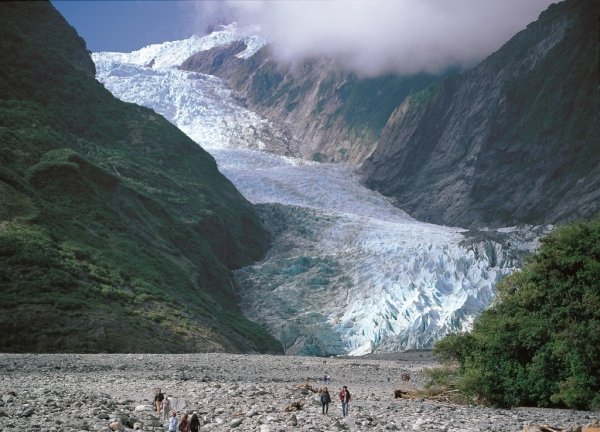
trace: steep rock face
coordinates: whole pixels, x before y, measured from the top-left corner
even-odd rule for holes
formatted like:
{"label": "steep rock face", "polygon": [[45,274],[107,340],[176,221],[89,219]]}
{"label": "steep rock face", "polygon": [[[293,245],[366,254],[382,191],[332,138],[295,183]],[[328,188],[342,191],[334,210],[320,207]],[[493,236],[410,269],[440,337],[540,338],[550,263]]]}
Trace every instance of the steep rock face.
{"label": "steep rock face", "polygon": [[197,53],[181,64],[181,69],[216,75],[228,80],[229,84],[241,94],[249,108],[289,131],[290,139],[277,153],[321,161],[341,161],[360,162],[372,152],[376,145],[380,132],[393,110],[409,95],[425,88],[440,78],[424,74],[407,77],[392,75],[375,78],[360,78],[344,71],[331,59],[320,58],[298,61],[288,65],[281,64],[275,61],[267,45],[250,57],[239,56],[247,48],[243,42],[236,42],[228,45]]}
{"label": "steep rock face", "polygon": [[279,351],[279,344],[262,329],[243,317],[237,303],[231,270],[261,258],[268,246],[267,236],[253,208],[218,170],[214,159],[180,131],[151,110],[115,99],[94,77],[95,69],[83,42],[49,2],[5,2],[0,5],[0,37],[3,45],[0,60],[0,279],[0,351],[171,352],[228,351]]}
{"label": "steep rock face", "polygon": [[600,208],[600,131],[598,113],[598,28],[599,4],[592,1],[567,1],[550,7],[539,18],[475,68],[458,76],[448,78],[439,84],[407,99],[391,116],[384,130],[378,147],[362,168],[365,184],[395,199],[395,204],[421,220],[457,226],[494,225],[527,223],[540,224],[590,216]]}

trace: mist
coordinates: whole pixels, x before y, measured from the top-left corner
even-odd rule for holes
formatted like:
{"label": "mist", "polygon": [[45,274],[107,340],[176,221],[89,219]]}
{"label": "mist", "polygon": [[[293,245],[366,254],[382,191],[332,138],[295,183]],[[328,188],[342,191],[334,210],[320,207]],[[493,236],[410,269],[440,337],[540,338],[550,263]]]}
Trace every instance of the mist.
{"label": "mist", "polygon": [[436,73],[450,67],[468,67],[490,54],[537,17],[552,1],[546,0],[376,0],[288,1],[228,1],[219,3],[193,2],[198,21],[197,32],[206,28],[209,21],[235,20],[241,25],[258,25],[271,46],[278,61],[287,63],[313,56],[333,57],[341,65],[361,75],[373,76],[391,72],[409,74],[421,72]]}

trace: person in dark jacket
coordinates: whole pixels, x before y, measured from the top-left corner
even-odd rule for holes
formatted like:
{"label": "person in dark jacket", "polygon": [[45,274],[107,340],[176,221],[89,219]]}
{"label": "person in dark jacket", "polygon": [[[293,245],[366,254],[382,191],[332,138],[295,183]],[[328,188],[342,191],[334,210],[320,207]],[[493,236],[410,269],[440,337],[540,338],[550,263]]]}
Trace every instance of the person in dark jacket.
{"label": "person in dark jacket", "polygon": [[154,407],[157,414],[160,415],[162,402],[164,398],[164,394],[162,392],[160,387],[156,391],[154,399]]}
{"label": "person in dark jacket", "polygon": [[200,426],[200,421],[196,412],[194,412],[191,418],[190,423],[190,428],[191,432],[198,432],[198,430]]}
{"label": "person in dark jacket", "polygon": [[329,403],[331,402],[331,398],[327,388],[326,386],[325,388],[321,389],[320,395],[320,399],[322,406],[322,413],[327,415],[328,411]]}
{"label": "person in dark jacket", "polygon": [[348,386],[343,386],[339,393],[340,400],[342,404],[343,415],[344,417],[348,415],[349,405],[349,404],[351,397],[350,393],[347,387]]}

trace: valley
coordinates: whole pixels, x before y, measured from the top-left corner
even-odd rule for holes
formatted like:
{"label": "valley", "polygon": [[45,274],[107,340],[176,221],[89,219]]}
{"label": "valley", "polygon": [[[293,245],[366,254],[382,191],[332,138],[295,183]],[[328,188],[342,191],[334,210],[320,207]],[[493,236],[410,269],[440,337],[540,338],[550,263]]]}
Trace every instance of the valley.
{"label": "valley", "polygon": [[242,307],[246,316],[268,329],[282,344],[287,354],[320,355],[361,354],[427,347],[448,332],[467,330],[475,317],[493,301],[495,283],[518,265],[520,258],[535,248],[537,235],[543,228],[526,227],[472,232],[462,229],[423,223],[412,218],[381,195],[362,186],[355,165],[322,163],[292,157],[285,131],[245,107],[223,80],[214,76],[179,70],[182,46],[188,54],[247,36],[229,27],[206,37],[148,47],[130,54],[98,53],[93,54],[99,80],[120,99],[150,107],[164,116],[212,154],[222,171],[251,203],[257,204],[265,226],[271,235],[272,245],[265,259],[236,271]]}

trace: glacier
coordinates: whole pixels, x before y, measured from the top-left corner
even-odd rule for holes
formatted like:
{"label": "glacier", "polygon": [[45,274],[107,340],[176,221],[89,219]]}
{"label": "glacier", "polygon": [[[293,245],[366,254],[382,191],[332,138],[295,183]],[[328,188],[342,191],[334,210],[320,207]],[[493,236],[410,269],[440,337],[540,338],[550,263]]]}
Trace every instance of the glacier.
{"label": "glacier", "polygon": [[98,80],[118,98],[155,109],[213,155],[221,171],[258,210],[272,236],[272,247],[262,261],[236,271],[242,310],[252,320],[266,327],[283,345],[287,353],[313,355],[361,354],[430,347],[434,341],[451,332],[469,330],[476,316],[493,302],[495,284],[515,268],[521,256],[535,249],[538,236],[532,227],[485,230],[474,233],[460,228],[439,226],[418,221],[394,206],[383,196],[362,186],[352,165],[321,163],[272,154],[267,151],[275,146],[285,147],[286,135],[270,122],[244,107],[237,95],[218,77],[178,70],[178,66],[196,52],[242,40],[248,48],[237,56],[248,59],[267,42],[250,30],[231,25],[206,36],[148,46],[132,53],[93,53]]}

